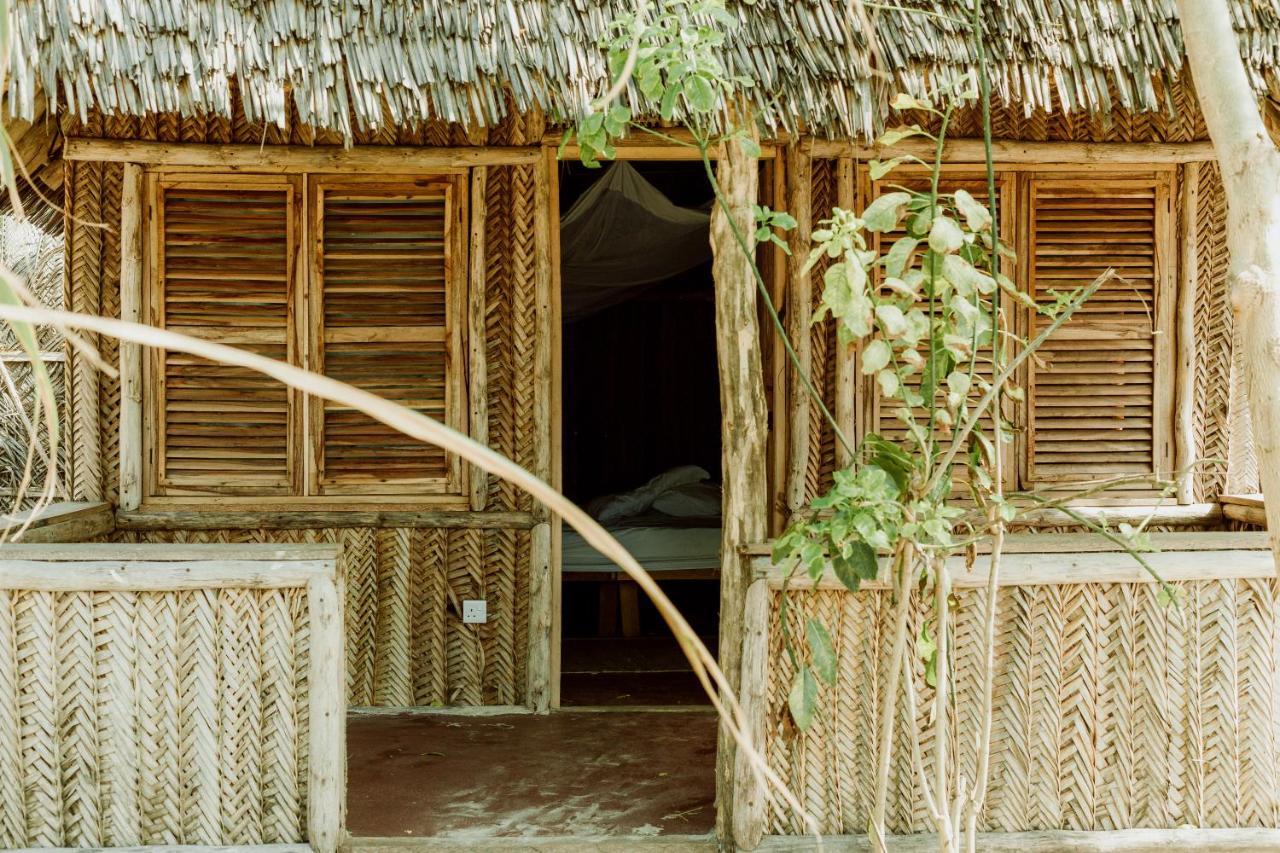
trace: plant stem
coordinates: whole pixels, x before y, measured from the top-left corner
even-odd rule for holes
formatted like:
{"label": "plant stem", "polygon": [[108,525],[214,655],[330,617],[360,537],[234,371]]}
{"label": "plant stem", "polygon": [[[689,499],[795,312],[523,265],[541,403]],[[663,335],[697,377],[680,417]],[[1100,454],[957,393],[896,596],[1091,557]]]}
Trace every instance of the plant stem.
{"label": "plant stem", "polygon": [[[886,667],[887,679],[879,710],[876,776],[876,785],[868,828],[872,849],[878,853],[888,853],[885,826],[890,761],[897,705],[898,682],[907,643],[907,628],[911,596],[910,569],[914,551],[912,544],[905,539],[899,541],[895,551],[893,589],[896,596],[893,642]],[[909,724],[914,727],[914,719]]]}

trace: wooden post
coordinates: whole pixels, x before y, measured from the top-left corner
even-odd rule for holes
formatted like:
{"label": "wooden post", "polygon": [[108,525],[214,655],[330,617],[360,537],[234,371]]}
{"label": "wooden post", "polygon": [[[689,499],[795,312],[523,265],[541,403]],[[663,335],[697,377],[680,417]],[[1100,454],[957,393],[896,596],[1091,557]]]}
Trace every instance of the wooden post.
{"label": "wooden post", "polygon": [[1196,345],[1194,316],[1198,281],[1197,224],[1199,163],[1188,163],[1181,170],[1181,205],[1178,234],[1180,253],[1180,266],[1176,315],[1175,410],[1174,424],[1175,471],[1180,472],[1177,479],[1177,499],[1180,504],[1190,504],[1193,499],[1194,474],[1188,468],[1194,461],[1197,453],[1194,431],[1194,406]]}
{"label": "wooden post", "polygon": [[[543,153],[547,165],[550,265],[550,284],[551,376],[550,399],[551,414],[550,453],[551,483],[559,491],[563,491],[563,363],[563,344],[559,191],[558,157],[556,147],[546,146]],[[563,521],[558,517],[551,518],[550,573],[552,588],[551,658],[549,679],[550,685],[550,708],[560,707],[562,629],[562,598],[563,586],[561,576],[563,536]]]}
{"label": "wooden post", "polygon": [[[834,360],[835,382],[834,416],[850,441],[854,441],[857,434],[856,425],[857,394],[858,378],[855,347],[851,346],[841,346],[837,340]],[[852,158],[842,157],[837,161],[837,205],[842,209],[851,210],[855,202],[855,170]],[[846,467],[852,463],[852,454],[840,442],[835,441],[835,459],[837,467]],[[819,211],[819,218],[827,216],[827,211]]]}
{"label": "wooden post", "polygon": [[527,706],[536,713],[548,713],[551,705],[551,686],[550,682],[554,591],[550,560],[551,544],[551,522],[545,521],[535,526],[531,533],[529,599],[528,605],[529,621],[529,646],[527,666]]}
{"label": "wooden post", "polygon": [[811,276],[806,268],[810,244],[812,181],[810,156],[800,143],[791,143],[786,150],[786,179],[789,211],[798,223],[789,236],[791,250],[788,267],[789,279],[787,311],[787,330],[797,357],[798,366],[789,363],[787,374],[792,377],[788,403],[788,462],[786,476],[786,508],[791,516],[797,513],[805,506],[807,473],[809,463],[812,404],[803,381],[812,377],[812,338],[811,325],[813,298]]}
{"label": "wooden post", "polygon": [[[738,242],[739,234],[753,248],[754,212],[758,188],[758,163],[745,153],[737,140],[726,144],[725,156],[718,163],[717,177],[729,210],[717,205],[711,219],[718,361],[722,415],[723,518],[721,552],[721,588],[719,650],[720,664],[732,690],[740,684],[745,597],[751,570],[740,551],[745,545],[763,540],[767,526],[766,432],[767,425],[757,312],[754,255],[743,253]],[[717,761],[717,829],[723,841],[731,836],[734,756],[734,743],[721,731]],[[740,126],[753,127],[751,121],[742,121]]]}
{"label": "wooden post", "polygon": [[[472,170],[470,192],[470,218],[468,325],[468,372],[470,413],[470,436],[478,442],[488,445],[488,407],[486,317],[486,273],[485,238],[487,167],[480,166]],[[477,512],[484,510],[488,491],[488,478],[482,468],[472,465],[469,472],[470,509]]]}
{"label": "wooden post", "polygon": [[335,853],[339,844],[344,810],[346,756],[345,739],[346,681],[343,650],[344,636],[343,614],[334,561],[324,576],[313,578],[308,584],[308,599],[311,640],[309,667],[309,772],[307,837],[315,853]]}
{"label": "wooden post", "polygon": [[[767,580],[761,579],[754,582],[747,591],[744,607],[743,652],[739,698],[747,731],[752,743],[758,747],[764,742],[767,706],[766,685],[768,674],[768,642],[770,586]],[[741,751],[736,757],[735,766],[733,817],[733,841],[738,848],[750,850],[758,845],[764,832],[767,804],[767,792],[750,762]]]}
{"label": "wooden post", "polygon": [[[136,510],[140,506],[142,491],[143,434],[142,405],[142,353],[139,344],[121,340],[119,351],[120,387],[121,391],[119,423],[119,507],[124,510]],[[120,311],[122,320],[136,323],[141,321],[142,292],[142,224],[143,178],[142,169],[136,164],[128,163],[123,166],[120,237]]]}

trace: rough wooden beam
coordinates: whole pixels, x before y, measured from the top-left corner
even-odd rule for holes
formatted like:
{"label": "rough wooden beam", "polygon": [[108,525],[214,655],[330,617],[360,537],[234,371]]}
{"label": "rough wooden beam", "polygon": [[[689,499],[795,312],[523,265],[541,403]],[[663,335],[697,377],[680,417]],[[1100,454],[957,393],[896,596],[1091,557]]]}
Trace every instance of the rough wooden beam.
{"label": "rough wooden beam", "polygon": [[808,269],[812,200],[812,162],[807,151],[795,143],[786,148],[787,207],[798,224],[787,235],[790,246],[787,300],[787,331],[796,355],[795,363],[788,361],[788,463],[786,469],[786,498],[788,511],[794,515],[806,506],[806,485],[810,453],[812,403],[804,381],[812,379],[812,317],[813,299],[812,278]]}
{"label": "rough wooden beam", "polygon": [[[0,528],[12,530],[24,524],[28,525],[21,538],[23,544],[81,542],[111,533],[115,529],[113,509],[106,502],[63,502],[49,505],[34,515],[28,511],[0,517]],[[7,557],[12,546],[5,545],[3,552]]]}
{"label": "rough wooden beam", "polygon": [[127,530],[292,529],[383,527],[474,529],[530,529],[535,523],[533,513],[517,511],[470,512],[466,511],[384,511],[362,510],[342,511],[298,510],[262,511],[208,510],[143,510],[116,513],[116,527]]}
{"label": "rough wooden beam", "polygon": [[[1128,553],[1067,551],[1060,553],[1007,553],[1002,557],[1001,587],[1117,583],[1153,583],[1157,580]],[[1221,550],[1186,550],[1145,554],[1144,558],[1162,580],[1172,582],[1207,580],[1269,578],[1274,576],[1274,565],[1269,550],[1233,548],[1227,543],[1220,543]],[[785,583],[793,589],[844,589],[844,585],[829,568],[816,582],[798,574],[788,580],[787,574],[773,565],[770,557],[755,557],[756,572],[776,588]],[[956,557],[949,562],[956,588],[986,588],[988,578],[985,571],[967,569],[965,557]],[[864,590],[885,590],[890,588],[887,577],[861,583]]]}
{"label": "rough wooden beam", "polygon": [[[1088,832],[1058,830],[1014,833],[979,833],[976,849],[989,853],[1164,853],[1171,850],[1213,851],[1217,853],[1264,853],[1280,849],[1280,830],[1274,829],[1140,829]],[[755,849],[761,853],[797,853],[816,849],[814,837],[769,836]],[[929,853],[939,848],[936,836],[928,834],[905,836],[889,836],[887,849],[893,853]],[[831,853],[859,853],[872,850],[866,836],[846,836],[823,836],[822,849]]]}
{"label": "rough wooden beam", "polygon": [[[758,751],[764,747],[767,711],[767,692],[769,657],[770,588],[767,582],[756,581],[749,588],[746,596],[743,635],[743,652],[739,700],[749,741]],[[750,849],[758,844],[764,832],[768,806],[767,792],[759,774],[745,752],[739,750],[735,758],[733,821],[733,840],[739,848]]]}
{"label": "rough wooden beam", "polygon": [[[856,441],[856,414],[858,407],[858,381],[856,348],[852,345],[842,346],[837,337],[834,364],[835,377],[834,388],[834,413],[836,420],[850,442]],[[845,210],[852,210],[855,203],[855,172],[854,163],[851,158],[843,157],[837,161],[837,206]],[[846,467],[853,462],[850,450],[837,439],[835,443],[835,458],[837,467]],[[826,212],[821,212],[819,216],[827,216]]]}
{"label": "rough wooden beam", "polygon": [[528,607],[528,656],[526,668],[526,704],[536,713],[547,713],[551,706],[551,659],[554,596],[552,570],[550,562],[551,536],[550,522],[542,522],[535,526],[531,534],[529,598]]}
{"label": "rough wooden beam", "polygon": [[307,817],[307,837],[315,853],[335,853],[341,840],[346,784],[346,679],[345,672],[343,599],[345,594],[335,570],[336,562],[330,561],[321,575],[312,578],[307,585],[310,629],[309,686],[309,731]]}
{"label": "rough wooden beam", "polygon": [[318,146],[180,143],[74,137],[65,140],[63,156],[64,160],[133,163],[161,167],[198,168],[211,167],[233,171],[334,172],[373,172],[400,173],[469,168],[487,165],[533,164],[541,157],[541,147],[429,147],[373,146],[348,148]]}
{"label": "rough wooden beam", "polygon": [[[137,509],[142,499],[143,441],[142,393],[142,349],[137,343],[121,341],[119,349],[120,395],[119,431],[119,507],[125,510]],[[126,322],[142,322],[143,245],[142,234],[143,174],[138,164],[126,163],[123,169],[120,236],[120,305],[121,319]]]}
{"label": "rough wooden beam", "polygon": [[[723,484],[719,663],[732,690],[739,686],[745,597],[751,574],[750,567],[738,551],[743,545],[763,539],[767,529],[767,422],[757,309],[754,258],[739,250],[735,229],[751,243],[754,228],[754,208],[758,197],[759,163],[744,151],[739,141],[732,141],[716,172],[727,206],[716,205],[711,218],[718,367],[722,411],[721,424]],[[721,838],[727,841],[732,831],[732,807],[735,748],[731,740],[721,732],[717,760],[717,827]]]}
{"label": "rough wooden beam", "polygon": [[[993,156],[997,164],[1066,164],[1141,165],[1212,161],[1217,158],[1210,142],[1169,143],[1067,142],[1033,142],[998,140],[993,142]],[[813,156],[819,158],[851,157],[855,159],[884,158],[909,154],[931,162],[934,155],[933,142],[910,139],[894,146],[867,146],[845,141],[814,140]],[[943,160],[949,162],[985,163],[985,154],[982,139],[948,139],[944,145]]]}
{"label": "rough wooden beam", "polygon": [[1177,306],[1175,314],[1176,332],[1174,444],[1175,452],[1174,470],[1177,474],[1177,496],[1179,503],[1188,504],[1193,500],[1194,471],[1190,468],[1197,454],[1194,431],[1196,350],[1195,311],[1199,275],[1197,233],[1200,164],[1193,162],[1183,166],[1181,177],[1181,206],[1178,227],[1179,263]]}
{"label": "rough wooden beam", "polygon": [[[487,176],[486,167],[476,167],[471,175],[469,215],[470,219],[469,257],[470,271],[468,301],[468,392],[470,407],[470,436],[479,443],[488,445],[488,390],[487,367],[485,223],[487,212],[486,194]],[[488,475],[482,468],[472,465],[469,472],[470,506],[472,511],[482,511],[485,507],[488,490]]]}

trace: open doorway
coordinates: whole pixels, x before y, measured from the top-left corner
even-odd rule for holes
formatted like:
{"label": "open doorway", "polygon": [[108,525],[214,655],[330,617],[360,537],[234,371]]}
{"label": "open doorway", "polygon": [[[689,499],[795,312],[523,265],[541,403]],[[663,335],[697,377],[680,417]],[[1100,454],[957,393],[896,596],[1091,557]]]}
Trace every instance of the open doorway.
{"label": "open doorway", "polygon": [[[713,651],[718,626],[720,517],[720,417],[709,230],[711,190],[700,162],[619,162],[601,170],[569,165],[561,174],[562,413],[563,481],[566,494],[598,518],[655,577]],[[571,531],[566,531],[562,551],[561,705],[565,707],[699,705],[707,700],[657,611],[630,580]]]}

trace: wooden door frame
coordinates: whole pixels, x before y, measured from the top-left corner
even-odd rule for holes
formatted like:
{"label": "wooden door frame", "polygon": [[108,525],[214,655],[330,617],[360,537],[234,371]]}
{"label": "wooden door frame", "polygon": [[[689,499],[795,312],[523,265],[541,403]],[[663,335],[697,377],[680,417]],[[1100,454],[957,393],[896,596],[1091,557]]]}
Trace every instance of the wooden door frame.
{"label": "wooden door frame", "polygon": [[[561,286],[559,164],[577,160],[580,149],[572,143],[560,151],[562,134],[547,134],[543,140],[544,169],[547,174],[550,271],[550,410],[549,428],[551,483],[558,491],[563,489],[563,338]],[[562,554],[563,532],[561,518],[551,516],[550,578],[552,593],[548,600],[550,604],[551,643],[548,693],[550,709],[560,709],[562,629]],[[650,162],[685,162],[701,160],[697,148],[661,142],[652,137],[636,135],[617,142],[615,161]],[[759,160],[781,163],[776,144],[763,144]],[[676,139],[686,140],[689,134],[680,130],[667,132]],[[785,273],[783,279],[775,283],[781,293],[785,288]],[[721,152],[712,150],[711,156],[717,160]]]}

